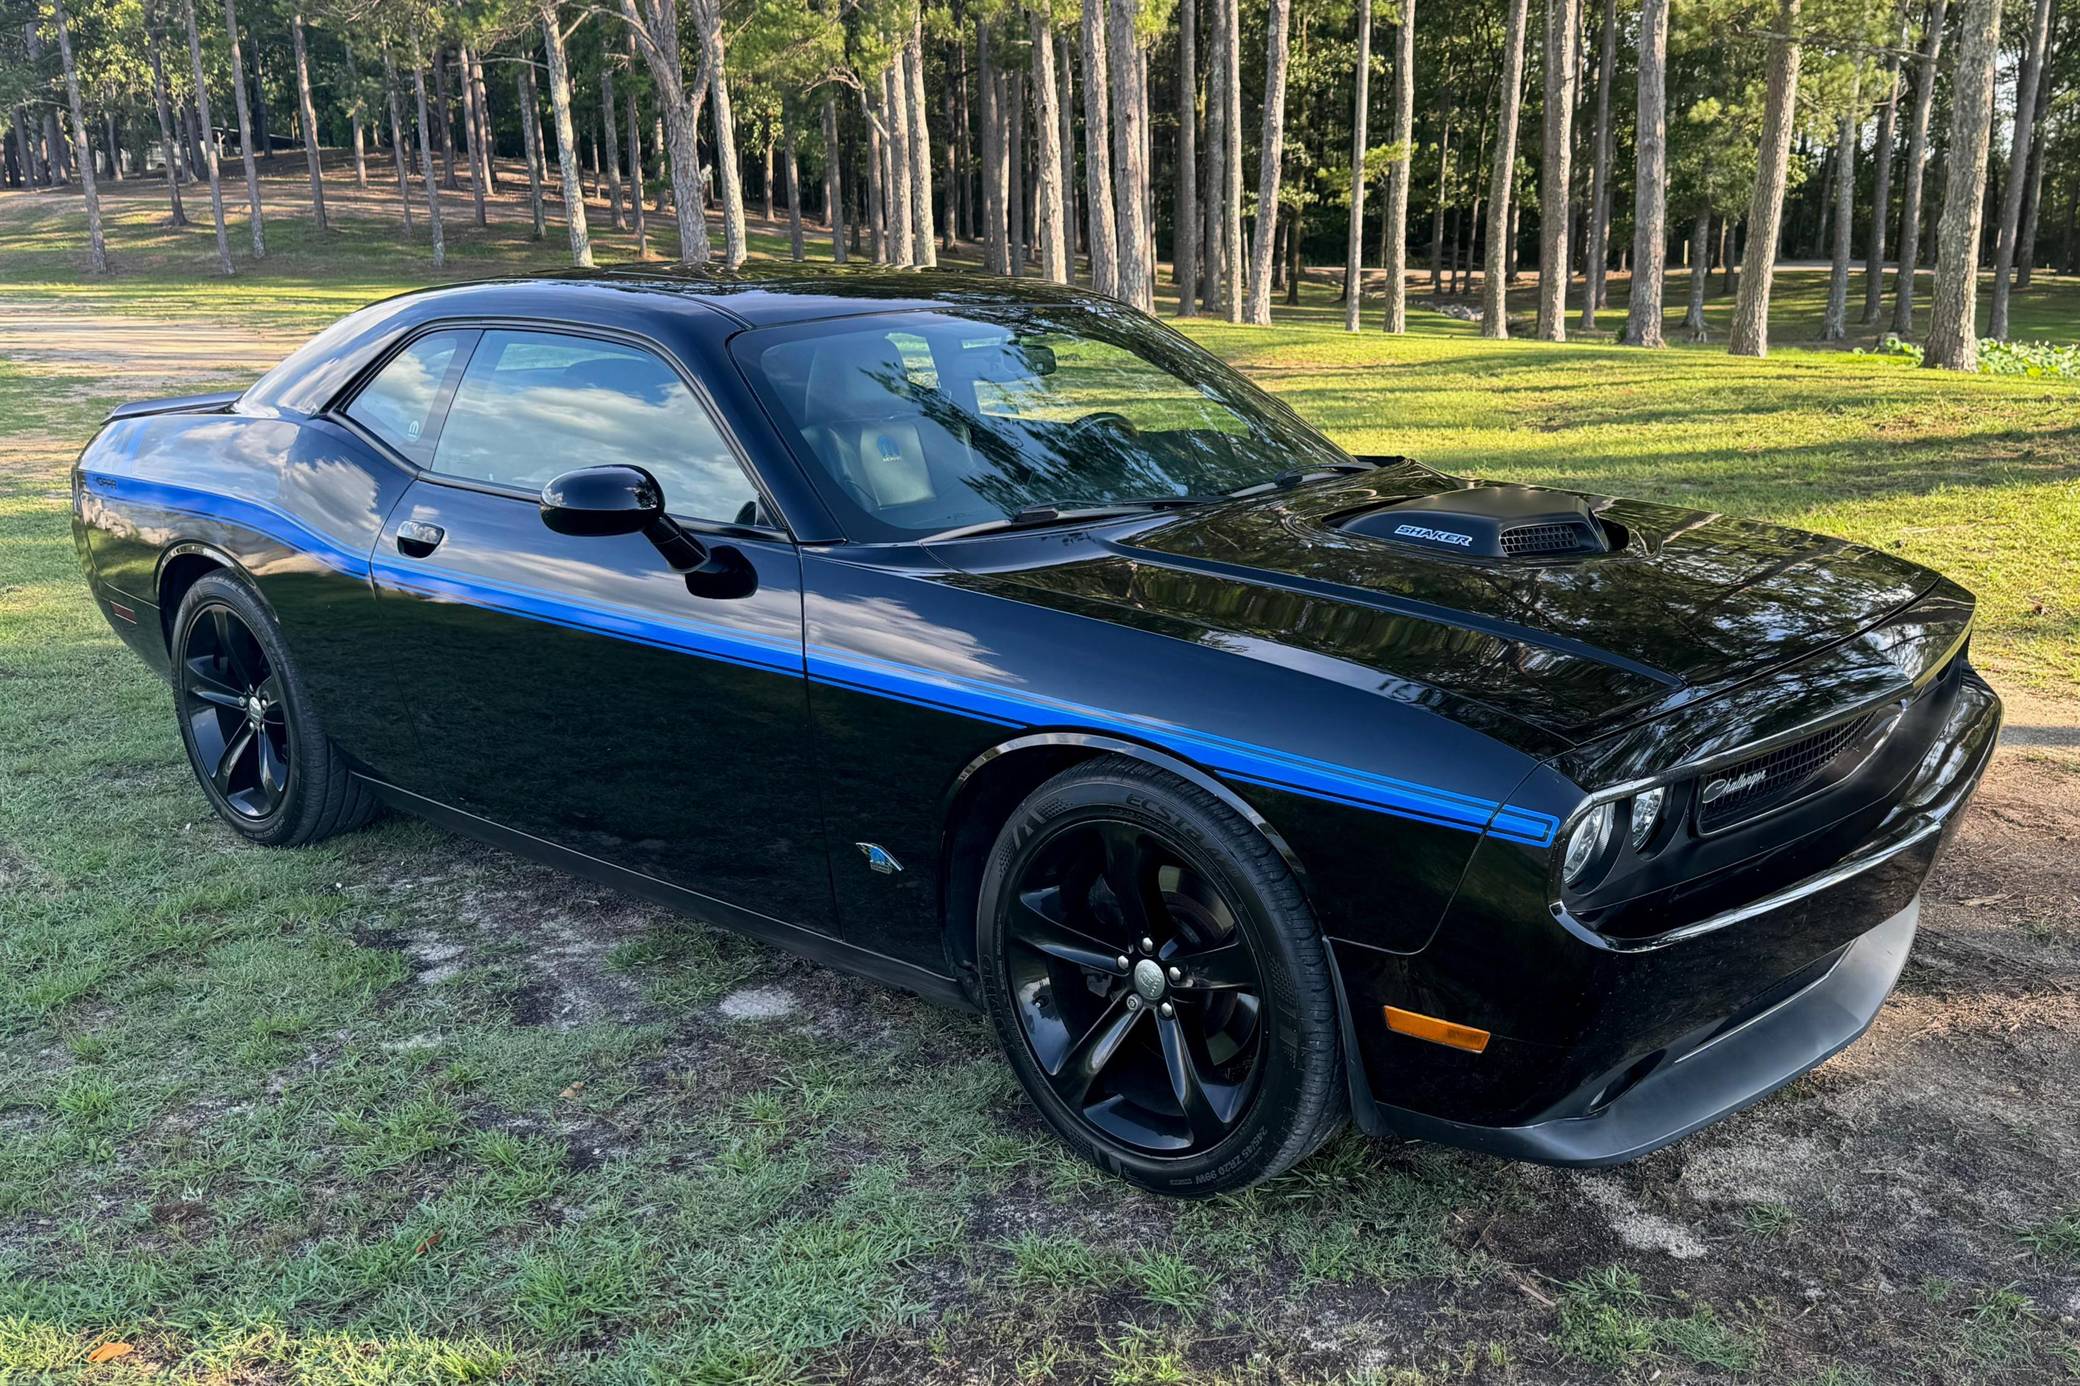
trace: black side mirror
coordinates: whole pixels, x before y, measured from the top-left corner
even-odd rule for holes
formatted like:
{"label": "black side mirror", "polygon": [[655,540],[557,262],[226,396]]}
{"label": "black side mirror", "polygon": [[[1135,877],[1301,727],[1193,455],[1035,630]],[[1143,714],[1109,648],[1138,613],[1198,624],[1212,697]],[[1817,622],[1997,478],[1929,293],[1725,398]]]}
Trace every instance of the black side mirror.
{"label": "black side mirror", "polygon": [[556,476],[542,490],[539,507],[545,526],[558,533],[581,537],[600,537],[641,533],[650,540],[674,571],[688,574],[708,563],[708,549],[665,514],[662,488],[652,475],[640,467],[612,465],[576,469]]}

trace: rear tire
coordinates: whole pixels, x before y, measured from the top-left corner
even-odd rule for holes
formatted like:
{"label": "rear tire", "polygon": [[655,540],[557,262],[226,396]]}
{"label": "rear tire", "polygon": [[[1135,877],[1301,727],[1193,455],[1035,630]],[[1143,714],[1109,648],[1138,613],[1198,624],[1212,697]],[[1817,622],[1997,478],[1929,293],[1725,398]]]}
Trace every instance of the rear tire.
{"label": "rear tire", "polygon": [[300,846],[361,825],[374,815],[375,800],[325,734],[271,613],[249,585],[221,570],[198,579],[186,592],[175,618],[171,643],[174,701],[183,744],[199,784],[219,817],[248,840],[268,846]]}
{"label": "rear tire", "polygon": [[1343,1123],[1346,1107],[1337,1006],[1325,943],[1292,873],[1264,835],[1217,797],[1145,763],[1110,755],[1075,766],[1045,783],[1017,808],[1000,832],[985,868],[978,910],[978,957],[985,1003],[1011,1065],[1042,1115],[1072,1149],[1099,1166],[1155,1193],[1198,1198],[1239,1189],[1281,1173],[1318,1148]]}

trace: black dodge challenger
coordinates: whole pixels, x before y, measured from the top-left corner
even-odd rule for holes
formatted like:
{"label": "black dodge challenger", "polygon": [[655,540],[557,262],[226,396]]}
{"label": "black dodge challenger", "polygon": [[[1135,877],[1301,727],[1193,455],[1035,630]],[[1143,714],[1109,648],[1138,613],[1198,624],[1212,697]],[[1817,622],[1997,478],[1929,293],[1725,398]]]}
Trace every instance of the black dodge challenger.
{"label": "black dodge challenger", "polygon": [[1032,1102],[1075,1150],[1140,1185],[1176,1195],[1227,1191],[1288,1168],[1342,1123],[1563,1165],[1625,1161],[1756,1101],[1857,1038],[1896,981],[1915,933],[1919,887],[1993,751],[2000,703],[1966,661],[1973,598],[1934,572],[1845,542],[1675,507],[1455,478],[1398,457],[1351,457],[1215,359],[1149,318],[1094,295],[965,276],[806,274],[721,277],[632,269],[483,283],[407,295],[345,317],[244,392],[119,407],[74,469],[75,532],[95,597],[118,634],[171,681],[181,737],[214,810],[253,842],[298,845],[359,824],[382,802],[880,980],[985,1009]]}

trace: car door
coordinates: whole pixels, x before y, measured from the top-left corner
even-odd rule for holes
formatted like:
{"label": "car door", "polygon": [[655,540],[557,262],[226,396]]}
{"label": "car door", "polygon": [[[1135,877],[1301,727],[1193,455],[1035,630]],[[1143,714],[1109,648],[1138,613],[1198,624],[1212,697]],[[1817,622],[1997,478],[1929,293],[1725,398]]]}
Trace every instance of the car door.
{"label": "car door", "polygon": [[[832,906],[811,764],[802,643],[801,572],[798,554],[702,398],[658,350],[644,343],[583,330],[446,329],[411,344],[445,362],[439,410],[407,443],[422,471],[390,517],[373,557],[374,581],[429,780],[445,802],[498,824],[773,918],[827,931]],[[708,543],[733,550],[749,578],[722,596],[696,594],[641,535],[581,537],[552,533],[538,512],[542,484],[567,469],[606,464],[640,465],[659,479],[669,512]]]}

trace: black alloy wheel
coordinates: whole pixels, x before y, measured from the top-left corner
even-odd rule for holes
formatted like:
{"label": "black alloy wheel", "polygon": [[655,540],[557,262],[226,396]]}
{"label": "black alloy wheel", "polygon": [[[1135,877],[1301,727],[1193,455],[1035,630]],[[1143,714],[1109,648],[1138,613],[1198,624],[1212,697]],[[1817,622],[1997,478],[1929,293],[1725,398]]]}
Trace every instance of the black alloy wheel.
{"label": "black alloy wheel", "polygon": [[188,739],[200,772],[205,766],[216,798],[236,814],[259,823],[279,813],[289,791],[292,753],[283,688],[263,647],[238,613],[222,602],[211,602],[200,609],[182,649],[177,693]]}
{"label": "black alloy wheel", "polygon": [[1145,1188],[1182,1196],[1209,1196],[1272,1177],[1306,1156],[1339,1127],[1347,1110],[1334,986],[1325,944],[1292,872],[1263,831],[1209,791],[1135,759],[1104,755],[1070,768],[1035,790],[1004,824],[990,855],[978,904],[978,969],[985,1003],[1009,1061],[1043,1117],[1084,1157]]}
{"label": "black alloy wheel", "polygon": [[254,590],[226,569],[200,577],[182,597],[172,627],[171,656],[175,705],[183,744],[197,779],[219,817],[248,840],[267,845],[301,845],[359,825],[374,815],[375,802],[368,788],[351,774],[344,757],[325,735],[271,611]]}
{"label": "black alloy wheel", "polygon": [[1231,1133],[1260,1069],[1262,981],[1233,911],[1206,875],[1152,828],[1122,819],[1091,818],[1063,826],[1028,859],[1013,892],[1005,963],[1023,1034],[1058,1097],[1092,1126],[1137,1149],[1178,1155],[1209,1148]]}

